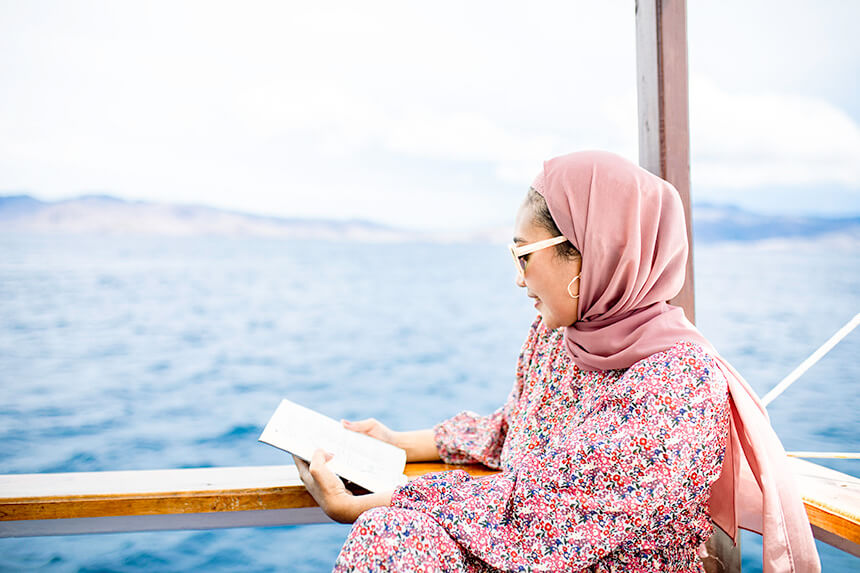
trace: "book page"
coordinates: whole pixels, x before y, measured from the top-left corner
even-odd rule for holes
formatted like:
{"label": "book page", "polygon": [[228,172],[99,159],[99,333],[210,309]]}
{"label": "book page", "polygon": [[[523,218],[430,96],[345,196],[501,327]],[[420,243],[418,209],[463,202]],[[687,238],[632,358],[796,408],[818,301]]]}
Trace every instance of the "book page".
{"label": "book page", "polygon": [[404,472],[407,454],[402,449],[368,436],[345,429],[341,423],[318,412],[284,399],[268,422],[259,440],[291,453],[309,462],[314,451],[319,447],[335,456],[327,465],[333,472],[373,492],[389,490],[406,483]]}

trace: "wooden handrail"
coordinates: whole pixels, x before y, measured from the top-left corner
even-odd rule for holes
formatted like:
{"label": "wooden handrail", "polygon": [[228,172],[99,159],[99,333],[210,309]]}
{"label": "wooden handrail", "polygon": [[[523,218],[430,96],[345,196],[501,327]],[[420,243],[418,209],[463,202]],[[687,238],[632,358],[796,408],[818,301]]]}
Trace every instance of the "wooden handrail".
{"label": "wooden handrail", "polygon": [[816,538],[860,558],[860,479],[798,458],[788,458],[788,464],[794,476]]}
{"label": "wooden handrail", "polygon": [[[294,466],[242,467],[42,474],[0,475],[0,537],[165,529],[188,529],[323,522],[327,520],[301,483]],[[789,458],[788,463],[797,480],[816,537],[860,557],[860,479],[802,460]],[[496,471],[477,465],[456,466],[440,463],[407,463],[406,473],[410,479],[432,472],[462,469],[474,476],[490,475]]]}
{"label": "wooden handrail", "polygon": [[[0,479],[0,522],[35,520],[129,516],[309,508],[317,505],[301,482],[294,466],[282,466],[200,468],[186,469],[2,475]],[[411,463],[406,466],[406,477],[413,478],[431,472],[464,469],[474,476],[489,475],[496,471],[479,465],[455,466],[442,463]]]}

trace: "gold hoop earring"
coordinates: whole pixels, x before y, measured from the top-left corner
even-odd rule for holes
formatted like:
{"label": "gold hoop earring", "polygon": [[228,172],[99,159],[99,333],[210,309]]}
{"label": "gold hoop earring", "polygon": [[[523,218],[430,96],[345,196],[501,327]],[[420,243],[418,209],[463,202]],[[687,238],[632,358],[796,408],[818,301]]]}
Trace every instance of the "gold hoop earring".
{"label": "gold hoop earring", "polygon": [[575,282],[580,279],[580,275],[576,275],[570,282],[567,286],[567,291],[569,295],[572,299],[577,299],[579,298],[579,294],[575,295],[571,293],[571,287],[574,283]]}

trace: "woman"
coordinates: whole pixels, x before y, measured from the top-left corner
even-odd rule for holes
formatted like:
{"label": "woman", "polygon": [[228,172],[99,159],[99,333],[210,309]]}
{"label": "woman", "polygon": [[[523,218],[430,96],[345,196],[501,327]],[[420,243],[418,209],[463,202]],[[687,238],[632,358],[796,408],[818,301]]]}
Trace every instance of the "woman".
{"label": "woman", "polygon": [[736,538],[738,524],[764,532],[764,571],[819,571],[818,560],[803,506],[782,468],[783,451],[752,391],[676,307],[666,304],[683,286],[687,246],[682,206],[673,186],[618,156],[603,152],[582,152],[547,161],[517,215],[512,250],[517,268],[517,285],[526,288],[538,311],[518,361],[515,385],[505,405],[489,417],[464,412],[430,430],[397,433],[372,420],[344,425],[405,448],[410,461],[480,462],[503,471],[478,480],[461,471],[428,474],[393,492],[352,496],[326,467],[327,455],[318,450],[310,464],[297,460],[302,480],[327,514],[336,520],[355,523],[337,561],[336,570],[702,571],[696,551],[712,533],[712,520]]}

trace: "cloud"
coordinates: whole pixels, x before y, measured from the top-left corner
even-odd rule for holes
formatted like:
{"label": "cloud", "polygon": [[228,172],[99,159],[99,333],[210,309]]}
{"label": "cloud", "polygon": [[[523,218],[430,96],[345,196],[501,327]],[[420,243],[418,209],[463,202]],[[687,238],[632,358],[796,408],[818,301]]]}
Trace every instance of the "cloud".
{"label": "cloud", "polygon": [[[476,224],[503,220],[546,158],[583,148],[606,148],[637,160],[634,11],[631,4],[578,2],[506,5],[441,1],[432,5],[392,2],[306,4],[192,2],[125,4],[38,2],[4,4],[0,28],[0,189],[28,190],[44,198],[58,198],[97,188],[126,198],[199,203],[276,215],[358,217],[413,224],[423,217],[413,206],[423,204],[430,220]],[[743,92],[721,75],[717,83],[694,80],[691,101],[694,184],[716,187],[824,180],[857,187],[857,125],[824,99],[747,83]],[[691,30],[697,24],[691,7]]]}
{"label": "cloud", "polygon": [[844,111],[822,99],[792,94],[763,91],[751,92],[733,92],[723,89],[707,77],[693,76],[691,83],[691,130],[693,175],[694,181],[699,186],[730,189],[752,188],[765,186],[808,187],[814,185],[834,185],[860,190],[860,126]]}
{"label": "cloud", "polygon": [[[611,147],[619,141],[635,144],[635,107],[628,108],[626,136],[616,136],[618,110],[603,107],[620,90],[633,91],[635,52],[631,7],[560,3],[537,7],[444,1],[431,6],[395,2],[309,4],[250,3],[241,7],[221,2],[123,4],[119,5],[47,3],[8,5],[0,22],[0,81],[0,189],[27,189],[49,199],[97,188],[128,198],[198,202],[245,210],[293,215],[367,216],[369,202],[385,205],[387,220],[405,220],[417,197],[435,206],[438,197],[459,193],[478,194],[460,204],[481,207],[528,184],[546,157],[584,147]],[[327,205],[297,189],[324,189]]]}

